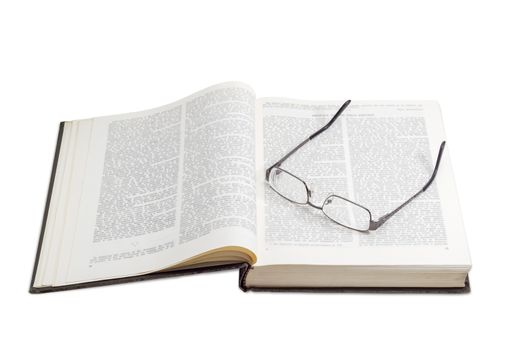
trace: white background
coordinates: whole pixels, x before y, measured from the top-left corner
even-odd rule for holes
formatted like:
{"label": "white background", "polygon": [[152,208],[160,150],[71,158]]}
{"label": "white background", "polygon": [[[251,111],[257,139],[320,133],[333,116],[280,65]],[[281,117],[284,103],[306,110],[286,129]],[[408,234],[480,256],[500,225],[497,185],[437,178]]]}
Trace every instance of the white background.
{"label": "white background", "polygon": [[[320,348],[368,348],[439,349],[464,347],[523,348],[524,301],[523,254],[525,248],[524,175],[525,13],[519,1],[394,1],[332,2],[239,1],[143,2],[89,1],[79,4],[72,1],[2,1],[0,7],[0,234],[0,348],[92,348],[242,348],[267,349],[283,347]],[[244,293],[237,289],[237,271],[33,296],[27,293],[38,238],[59,121],[141,110],[172,102],[205,87],[228,79],[250,83],[260,96],[278,96],[309,99],[437,99],[441,104],[473,262],[471,295],[272,294]]]}

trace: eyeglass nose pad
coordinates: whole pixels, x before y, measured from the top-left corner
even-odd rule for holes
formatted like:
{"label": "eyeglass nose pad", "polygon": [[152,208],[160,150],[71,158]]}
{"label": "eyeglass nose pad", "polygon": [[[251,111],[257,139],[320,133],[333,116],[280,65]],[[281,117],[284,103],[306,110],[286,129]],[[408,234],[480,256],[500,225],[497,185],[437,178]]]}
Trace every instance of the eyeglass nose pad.
{"label": "eyeglass nose pad", "polygon": [[313,189],[310,187],[308,187],[308,196],[310,201],[311,199],[312,198],[313,198],[314,189]]}
{"label": "eyeglass nose pad", "polygon": [[323,203],[325,197],[323,195],[323,198],[316,198],[315,196],[318,192],[321,197],[323,193],[314,185],[316,184],[309,184],[308,188],[310,193],[310,197],[314,202],[321,201],[320,207]]}
{"label": "eyeglass nose pad", "polygon": [[312,200],[313,198],[313,196],[315,192],[315,187],[310,184],[309,184],[307,188],[308,190],[308,196],[309,198],[307,199]]}
{"label": "eyeglass nose pad", "polygon": [[331,198],[334,194],[335,193],[332,192],[328,193],[325,200],[323,204],[330,204],[332,200],[332,198]]}

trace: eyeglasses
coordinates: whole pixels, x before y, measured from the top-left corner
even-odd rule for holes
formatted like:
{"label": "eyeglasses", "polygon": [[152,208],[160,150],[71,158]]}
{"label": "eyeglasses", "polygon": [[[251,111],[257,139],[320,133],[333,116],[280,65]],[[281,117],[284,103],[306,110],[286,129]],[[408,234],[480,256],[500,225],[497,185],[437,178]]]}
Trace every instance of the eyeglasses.
{"label": "eyeglasses", "polygon": [[320,210],[331,220],[337,224],[356,231],[362,232],[366,232],[375,230],[382,226],[385,222],[422,193],[425,192],[432,183],[436,176],[444,149],[445,145],[445,140],[441,143],[435,166],[432,173],[431,177],[423,187],[399,206],[390,212],[376,220],[373,220],[370,210],[365,207],[339,195],[331,194],[325,199],[321,205],[313,204],[311,200],[311,191],[305,181],[288,171],[281,168],[282,163],[303,146],[329,128],[337,119],[348,106],[352,102],[348,99],[340,108],[328,123],[320,129],[315,132],[266,170],[265,178],[267,182],[274,191],[282,197],[293,203],[301,205],[307,205]]}

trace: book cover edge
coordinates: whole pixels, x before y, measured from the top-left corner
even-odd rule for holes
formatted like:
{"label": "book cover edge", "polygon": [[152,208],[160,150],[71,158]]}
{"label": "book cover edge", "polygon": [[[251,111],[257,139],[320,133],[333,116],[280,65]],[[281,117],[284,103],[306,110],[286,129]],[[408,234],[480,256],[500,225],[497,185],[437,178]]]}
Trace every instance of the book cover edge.
{"label": "book cover edge", "polygon": [[56,286],[32,288],[29,293],[35,294],[71,290],[88,288],[105,286],[150,280],[163,278],[183,276],[203,273],[206,272],[214,272],[240,268],[243,263],[236,263],[232,264],[228,264],[208,267],[192,268],[184,269],[176,271],[164,272],[159,272],[134,276],[119,278],[88,282],[79,283],[60,286]]}
{"label": "book cover edge", "polygon": [[36,293],[38,288],[35,288],[34,285],[43,241],[45,229],[49,212],[49,210],[55,179],[58,162],[61,146],[65,122],[61,121],[59,125],[59,129],[56,143],[55,150],[49,184],[45,205],[40,234],[38,242],[30,285],[29,292],[32,293]]}

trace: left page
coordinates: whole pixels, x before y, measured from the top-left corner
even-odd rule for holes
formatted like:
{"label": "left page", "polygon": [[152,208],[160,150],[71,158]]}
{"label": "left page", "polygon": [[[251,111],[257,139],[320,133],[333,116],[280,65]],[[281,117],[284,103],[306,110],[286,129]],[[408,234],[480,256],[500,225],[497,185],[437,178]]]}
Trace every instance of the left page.
{"label": "left page", "polygon": [[55,238],[43,246],[35,285],[60,285],[142,274],[163,269],[209,251],[234,246],[254,252],[256,244],[255,232],[254,91],[243,83],[225,83],[211,87],[172,104],[151,110],[108,117],[88,119],[66,123],[68,147],[61,150],[61,168],[57,177],[63,179],[60,191],[52,191],[57,208],[53,209],[46,228]]}

